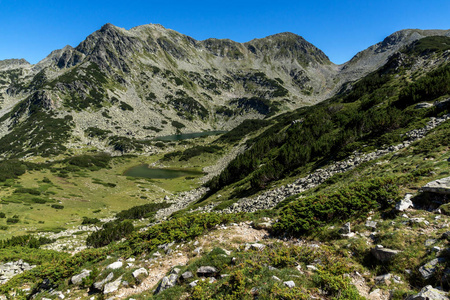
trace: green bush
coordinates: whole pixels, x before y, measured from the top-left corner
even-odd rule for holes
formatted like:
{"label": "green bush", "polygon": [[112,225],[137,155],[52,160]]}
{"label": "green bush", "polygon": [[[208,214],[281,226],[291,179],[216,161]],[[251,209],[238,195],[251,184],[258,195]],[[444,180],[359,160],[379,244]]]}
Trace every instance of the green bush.
{"label": "green bush", "polygon": [[81,224],[83,225],[96,224],[100,223],[100,220],[97,218],[93,218],[83,217],[83,220]]}
{"label": "green bush", "polygon": [[115,215],[119,220],[132,219],[136,219],[152,217],[158,210],[169,207],[172,204],[165,202],[161,202],[163,203],[151,203],[138,206],[135,206],[127,210],[124,210]]}
{"label": "green bush", "polygon": [[40,191],[36,189],[26,188],[18,188],[13,192],[16,193],[21,193],[35,195],[40,195],[41,193]]}
{"label": "green bush", "polygon": [[87,246],[95,247],[96,248],[108,245],[109,244],[114,241],[120,240],[122,238],[130,234],[134,229],[132,222],[127,220],[120,222],[121,221],[108,222],[103,225],[101,230],[94,232],[90,235],[88,237],[86,241]]}
{"label": "green bush", "polygon": [[47,238],[43,237],[37,238],[31,235],[24,235],[22,236],[16,236],[12,237],[9,239],[0,241],[0,248],[9,248],[18,246],[22,247],[33,248],[38,248],[42,245],[47,244],[54,242],[54,240]]}
{"label": "green bush", "polygon": [[389,207],[395,201],[399,198],[398,183],[399,181],[392,178],[378,178],[362,183],[357,183],[341,189],[337,192],[329,194],[311,196],[298,199],[290,203],[281,209],[280,214],[279,221],[273,225],[273,230],[278,234],[287,234],[296,236],[309,233],[321,227],[336,221],[343,222],[351,218],[362,217],[370,211],[376,209]]}
{"label": "green bush", "polygon": [[52,204],[51,207],[55,209],[62,209],[65,207],[62,205],[56,204]]}
{"label": "green bush", "polygon": [[172,242],[173,241],[190,240],[202,234],[208,230],[219,224],[225,224],[229,222],[236,222],[242,218],[242,215],[223,214],[211,213],[206,213],[202,214],[189,214],[178,217],[174,217],[170,220],[155,225],[143,232],[135,232],[129,236],[128,240],[120,246],[126,251],[129,251],[129,254],[139,254],[153,250],[159,245]]}

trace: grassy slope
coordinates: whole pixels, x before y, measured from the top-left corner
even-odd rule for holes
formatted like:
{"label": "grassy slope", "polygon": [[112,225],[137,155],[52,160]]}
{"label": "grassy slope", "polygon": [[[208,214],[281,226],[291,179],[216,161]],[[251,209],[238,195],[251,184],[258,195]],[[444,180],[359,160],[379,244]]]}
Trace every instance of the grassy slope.
{"label": "grassy slope", "polygon": [[[94,171],[86,169],[70,173],[68,178],[60,177],[59,173],[46,169],[29,171],[14,181],[9,180],[7,185],[0,190],[0,197],[9,203],[0,203],[1,211],[5,213],[7,218],[16,215],[20,217],[20,222],[16,224],[8,224],[8,230],[0,230],[0,240],[14,236],[44,230],[56,230],[70,227],[81,224],[83,217],[107,218],[112,216],[116,213],[134,206],[145,204],[151,202],[161,202],[167,194],[172,200],[174,194],[194,189],[200,186],[199,175],[194,178],[190,176],[171,179],[151,179],[126,177],[122,175],[128,168],[142,164],[155,164],[164,167],[201,169],[217,160],[222,153],[215,153],[194,157],[187,161],[170,160],[157,163],[162,157],[164,153],[148,157],[123,157],[113,158],[110,163],[111,168],[104,168]],[[32,203],[28,200],[36,196],[28,194],[18,194],[13,192],[20,187],[38,189],[44,193],[39,197],[46,199],[50,202],[44,204]],[[204,139],[197,139],[197,143],[202,144],[211,141],[214,137]],[[64,205],[64,209],[57,209],[51,207],[52,203]],[[191,146],[179,145],[173,149],[182,150]],[[101,184],[113,183],[116,187],[109,187]],[[0,219],[0,225],[6,225],[6,219]],[[44,178],[48,179],[51,183],[42,182]],[[10,201],[20,201],[28,204],[9,202]],[[65,167],[64,163],[56,166]]]}

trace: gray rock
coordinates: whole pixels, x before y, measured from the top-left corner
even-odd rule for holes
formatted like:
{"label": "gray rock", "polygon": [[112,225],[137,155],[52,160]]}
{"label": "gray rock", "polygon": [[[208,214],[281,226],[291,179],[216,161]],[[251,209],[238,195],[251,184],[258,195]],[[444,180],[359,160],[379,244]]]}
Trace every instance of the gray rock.
{"label": "gray rock", "polygon": [[413,196],[413,194],[411,194],[407,193],[403,199],[398,202],[397,202],[395,207],[397,211],[404,211],[409,208],[413,207],[413,203],[411,199]]}
{"label": "gray rock", "polygon": [[305,267],[309,270],[313,271],[317,271],[317,267],[313,265],[308,265]]}
{"label": "gray rock", "polygon": [[251,249],[261,251],[266,247],[266,245],[259,243],[253,243],[255,244],[251,244],[250,247]]}
{"label": "gray rock", "polygon": [[427,239],[425,242],[425,246],[428,247],[436,243],[436,240],[434,239]]}
{"label": "gray rock", "polygon": [[94,283],[93,286],[96,290],[102,290],[104,285],[108,282],[112,280],[114,276],[113,272],[109,273],[107,277],[101,281],[97,282]]}
{"label": "gray rock", "polygon": [[295,282],[293,281],[287,281],[283,282],[284,285],[290,288],[296,287],[295,286]]}
{"label": "gray rock", "polygon": [[444,292],[434,288],[430,285],[423,287],[422,290],[416,295],[410,296],[405,299],[407,300],[450,300],[447,296],[448,294]]}
{"label": "gray rock", "polygon": [[182,280],[186,280],[193,277],[193,276],[192,272],[188,271],[186,273],[185,271],[182,275],[181,273],[181,277],[184,279]]}
{"label": "gray rock", "polygon": [[193,252],[196,256],[197,255],[201,253],[202,251],[203,253],[202,247],[199,247],[195,249],[194,248]]}
{"label": "gray rock", "polygon": [[365,226],[370,228],[372,229],[376,229],[377,223],[376,221],[367,220],[365,224]]}
{"label": "gray rock", "polygon": [[120,261],[117,261],[107,266],[106,269],[111,269],[113,270],[121,268],[123,265],[124,264]]}
{"label": "gray rock", "polygon": [[148,271],[144,268],[140,268],[136,270],[132,272],[132,274],[135,279],[137,279],[139,278],[137,277],[148,276]]}
{"label": "gray rock", "polygon": [[433,107],[433,104],[424,102],[422,103],[420,103],[416,104],[414,108],[416,109],[420,109]]}
{"label": "gray rock", "polygon": [[419,271],[422,276],[425,280],[431,278],[434,274],[436,271],[438,265],[445,262],[445,259],[443,258],[436,258],[432,260],[419,268]]}
{"label": "gray rock", "polygon": [[71,280],[72,284],[76,285],[80,285],[81,284],[83,279],[89,276],[92,271],[90,270],[83,269],[80,274],[72,276]]}
{"label": "gray rock", "polygon": [[379,284],[388,284],[388,282],[391,278],[392,276],[389,272],[388,274],[384,274],[384,275],[377,276],[374,278],[376,283]]}
{"label": "gray rock", "polygon": [[176,274],[172,274],[168,276],[165,276],[161,281],[155,292],[156,294],[161,292],[167,289],[175,286],[178,277]]}
{"label": "gray rock", "polygon": [[189,284],[190,287],[195,287],[197,284],[199,280],[196,280],[190,283]]}
{"label": "gray rock", "polygon": [[347,224],[346,222],[340,230],[340,233],[345,234],[350,234],[351,232],[351,226],[350,222],[347,222]]}
{"label": "gray rock", "polygon": [[281,281],[281,279],[274,275],[271,277],[271,278],[276,281]]}
{"label": "gray rock", "polygon": [[216,275],[218,272],[218,271],[215,267],[209,266],[200,266],[202,267],[198,268],[197,273],[198,276],[208,277],[212,277]]}
{"label": "gray rock", "polygon": [[390,260],[396,255],[402,251],[397,250],[387,249],[380,245],[377,245],[376,247],[371,250],[371,252],[375,257],[378,260],[382,262],[386,262]]}
{"label": "gray rock", "polygon": [[112,282],[108,283],[105,284],[103,293],[106,294],[112,293],[118,290],[119,286],[120,288],[121,280],[122,276],[121,275],[118,279]]}
{"label": "gray rock", "polygon": [[441,194],[450,194],[450,177],[446,177],[446,178],[439,179],[428,183],[420,189],[424,192],[429,192]]}

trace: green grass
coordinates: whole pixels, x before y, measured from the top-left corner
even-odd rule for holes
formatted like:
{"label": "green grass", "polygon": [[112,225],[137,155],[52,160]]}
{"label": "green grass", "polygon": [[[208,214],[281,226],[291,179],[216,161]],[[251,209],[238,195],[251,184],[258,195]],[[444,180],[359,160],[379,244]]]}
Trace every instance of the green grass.
{"label": "green grass", "polygon": [[[128,178],[122,175],[125,170],[133,166],[155,162],[162,156],[152,157],[125,157],[115,158],[109,161],[110,168],[98,168],[84,169],[84,176],[79,176],[69,171],[66,178],[61,177],[59,172],[51,172],[47,169],[28,171],[15,180],[16,185],[20,183],[20,187],[7,186],[0,190],[0,208],[8,218],[18,214],[20,220],[19,224],[11,224],[6,231],[0,231],[0,240],[31,231],[62,227],[68,227],[81,224],[83,217],[96,218],[102,218],[110,216],[117,212],[128,209],[134,206],[143,205],[155,201],[160,202],[166,195],[186,191],[199,186],[198,181],[184,178],[149,180],[138,178]],[[56,209],[51,207],[52,204],[63,205],[63,209]],[[63,163],[54,167],[63,168],[71,164]],[[0,225],[6,225],[6,219],[0,219]],[[196,161],[197,168],[199,169],[201,161]],[[24,224],[25,220],[29,224]]]}

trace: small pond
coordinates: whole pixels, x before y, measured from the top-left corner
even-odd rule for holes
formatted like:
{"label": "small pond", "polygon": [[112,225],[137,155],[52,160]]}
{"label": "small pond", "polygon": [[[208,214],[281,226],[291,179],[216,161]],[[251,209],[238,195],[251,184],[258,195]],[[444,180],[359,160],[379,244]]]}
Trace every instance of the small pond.
{"label": "small pond", "polygon": [[222,134],[228,132],[226,131],[208,131],[204,132],[201,132],[189,133],[173,135],[157,137],[153,140],[160,141],[178,141],[188,139],[196,138],[206,136],[217,135]]}
{"label": "small pond", "polygon": [[155,168],[150,168],[148,165],[144,164],[143,165],[139,165],[131,168],[125,171],[123,175],[131,177],[141,177],[155,179],[169,179],[186,176],[196,176],[203,175],[203,173],[199,171],[182,169],[173,169],[165,168],[167,169]]}

